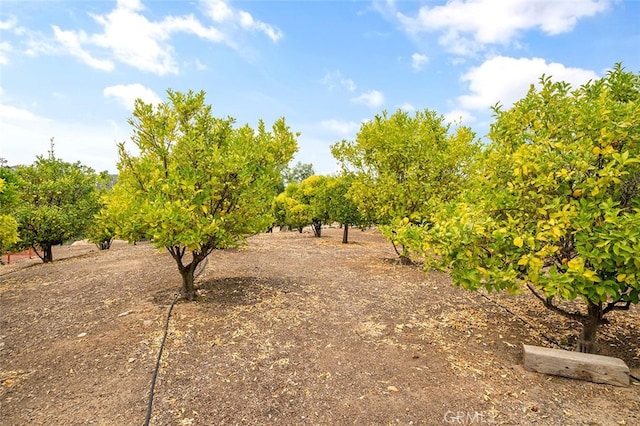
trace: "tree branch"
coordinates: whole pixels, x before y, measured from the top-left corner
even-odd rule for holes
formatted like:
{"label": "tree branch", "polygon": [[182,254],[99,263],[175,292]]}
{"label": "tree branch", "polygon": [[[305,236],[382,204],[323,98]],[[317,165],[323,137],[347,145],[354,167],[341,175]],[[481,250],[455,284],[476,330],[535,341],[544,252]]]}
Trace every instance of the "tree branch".
{"label": "tree branch", "polygon": [[44,261],[43,253],[43,255],[40,255],[40,254],[36,248],[36,246],[35,244],[31,244],[30,246],[38,257],[43,261]]}
{"label": "tree branch", "polygon": [[602,311],[602,315],[604,315],[609,312],[615,310],[628,310],[630,309],[631,301],[628,301],[624,302],[624,305],[619,305],[617,304],[623,302],[620,297],[618,300],[608,303],[604,309]]}
{"label": "tree branch", "polygon": [[570,312],[563,309],[557,306],[552,303],[552,299],[548,298],[544,298],[528,283],[527,286],[534,296],[542,302],[546,308],[563,316],[567,318],[575,320],[582,321],[586,318],[584,315],[579,312]]}

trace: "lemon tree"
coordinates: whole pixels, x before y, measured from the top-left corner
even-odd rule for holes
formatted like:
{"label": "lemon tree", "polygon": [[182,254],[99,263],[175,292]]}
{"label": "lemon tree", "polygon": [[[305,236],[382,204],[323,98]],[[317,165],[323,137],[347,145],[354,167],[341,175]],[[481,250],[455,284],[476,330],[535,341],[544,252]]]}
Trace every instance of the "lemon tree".
{"label": "lemon tree", "polygon": [[[640,77],[617,65],[605,77],[576,88],[543,75],[538,87],[532,86],[527,95],[507,110],[495,106],[495,119],[489,134],[491,142],[469,188],[462,197],[442,209],[432,228],[420,240],[425,250],[434,249],[444,267],[450,270],[456,283],[468,289],[484,288],[515,292],[528,288],[549,309],[582,322],[583,328],[576,349],[586,352],[593,352],[597,328],[607,313],[628,308],[639,301],[640,283]],[[575,300],[583,302],[584,308],[578,312],[568,311],[560,301]]]}
{"label": "lemon tree", "polygon": [[353,176],[349,174],[341,174],[343,175],[333,176],[328,179],[324,196],[324,200],[329,218],[333,221],[339,222],[343,229],[343,236],[342,243],[347,244],[350,226],[362,226],[370,224],[358,209],[358,207],[349,196],[349,191],[353,182]]}
{"label": "lemon tree", "polygon": [[283,118],[277,120],[269,131],[261,120],[255,130],[249,126],[235,127],[233,118],[213,118],[211,106],[205,104],[205,92],[182,92],[167,90],[168,101],[157,105],[148,104],[137,99],[132,117],[129,121],[133,131],[131,139],[138,151],[135,155],[127,151],[124,143],[119,145],[118,180],[106,202],[116,224],[116,235],[131,240],[147,238],[158,248],[166,248],[176,262],[182,279],[182,296],[190,301],[195,298],[194,275],[197,266],[216,249],[222,249],[242,243],[247,236],[267,229],[272,220],[270,210],[274,190],[281,178],[281,173],[297,150],[296,134],[291,131]]}
{"label": "lemon tree", "polygon": [[19,225],[18,229],[21,245],[32,247],[37,255],[46,263],[53,261],[52,247],[63,242],[84,237],[87,229],[100,207],[99,200],[99,176],[90,168],[79,163],[69,163],[55,157],[52,150],[48,157],[38,156],[32,165],[17,167],[16,173],[20,181],[20,201],[15,210],[15,217]]}
{"label": "lemon tree", "polygon": [[345,172],[354,176],[349,195],[357,205],[363,217],[382,225],[381,229],[387,239],[402,247],[401,257],[407,258],[410,241],[404,237],[409,224],[420,227],[432,221],[432,214],[440,204],[449,200],[463,188],[468,177],[468,167],[479,150],[474,134],[467,126],[454,127],[446,123],[443,116],[432,110],[417,111],[412,115],[405,111],[399,110],[392,114],[385,112],[362,124],[355,141],[342,141],[331,146],[331,151]]}
{"label": "lemon tree", "polygon": [[312,218],[309,205],[303,202],[301,193],[300,184],[295,182],[291,182],[286,186],[285,190],[276,196],[273,201],[272,206],[273,214],[276,224],[282,228],[286,226],[290,229],[297,229],[301,234],[304,227],[311,224]]}
{"label": "lemon tree", "polygon": [[18,230],[18,224],[12,213],[14,208],[18,201],[18,190],[17,179],[14,172],[10,169],[6,167],[0,167],[0,255],[4,252],[11,246],[19,241]]}

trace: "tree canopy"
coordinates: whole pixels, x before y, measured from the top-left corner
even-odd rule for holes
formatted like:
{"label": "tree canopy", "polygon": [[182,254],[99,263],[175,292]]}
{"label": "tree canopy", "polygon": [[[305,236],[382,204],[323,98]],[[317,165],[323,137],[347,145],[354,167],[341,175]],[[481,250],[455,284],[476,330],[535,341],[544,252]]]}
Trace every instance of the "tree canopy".
{"label": "tree canopy", "polygon": [[310,206],[304,202],[299,184],[294,182],[288,184],[283,192],[279,194],[274,198],[272,206],[273,215],[277,225],[281,227],[287,227],[290,229],[296,229],[301,233],[304,227],[310,225],[312,220],[310,211]]}
{"label": "tree canopy", "polygon": [[349,196],[349,191],[353,182],[353,176],[345,173],[341,175],[330,177],[326,185],[325,197],[329,219],[338,222],[343,226],[343,243],[348,243],[348,232],[350,226],[361,226],[370,224],[359,211],[357,206]]}
{"label": "tree canopy", "polygon": [[[363,123],[354,141],[342,141],[331,146],[331,151],[345,172],[354,175],[349,194],[364,217],[373,222],[383,225],[381,229],[388,239],[406,247],[407,241],[399,241],[398,230],[410,222],[419,225],[431,221],[432,212],[442,203],[451,199],[463,189],[468,179],[467,168],[479,151],[474,133],[467,127],[452,128],[437,112],[430,110],[418,111],[412,116],[406,111],[399,110],[390,115],[386,111],[367,122]],[[403,250],[402,256],[407,256],[407,251]]]}
{"label": "tree canopy", "polygon": [[[640,287],[640,76],[625,71],[618,64],[607,76],[575,89],[565,82],[553,82],[549,76],[541,77],[539,87],[532,86],[527,95],[506,111],[497,105],[486,154],[465,195],[441,211],[433,227],[424,236],[425,249],[432,248],[439,257],[432,257],[450,270],[456,283],[470,289],[506,290],[514,293],[528,287],[548,308],[583,322],[584,326],[577,348],[582,351],[592,351],[597,326],[605,314],[615,309],[628,309],[630,304],[638,303]],[[581,312],[569,312],[556,302],[563,299],[581,300],[587,308]]]}
{"label": "tree canopy", "polygon": [[137,156],[126,151],[125,143],[120,144],[118,169],[120,173],[112,195],[106,202],[113,214],[117,235],[132,240],[147,238],[157,247],[165,247],[176,261],[183,283],[182,292],[184,297],[192,301],[195,297],[194,276],[195,269],[212,251],[241,244],[246,236],[267,229],[272,219],[270,213],[273,191],[279,181],[281,173],[297,150],[296,134],[291,132],[284,119],[277,120],[269,132],[261,120],[256,131],[248,126],[234,127],[234,118],[213,118],[211,106],[205,104],[205,92],[190,92],[184,93],[168,90],[168,101],[154,106],[137,99],[130,123],[134,132],[131,139],[139,151]]}
{"label": "tree canopy", "polygon": [[13,215],[14,209],[18,202],[19,196],[17,178],[14,171],[6,167],[0,166],[0,254],[6,251],[11,246],[15,244],[19,241],[18,230],[18,224]]}
{"label": "tree canopy", "polygon": [[38,156],[34,164],[27,166],[20,166],[15,170],[20,182],[20,200],[15,212],[21,244],[32,247],[38,256],[46,263],[53,260],[52,246],[67,241],[83,237],[94,216],[99,211],[99,176],[90,168],[79,163],[70,163],[54,157],[52,151],[48,157]]}

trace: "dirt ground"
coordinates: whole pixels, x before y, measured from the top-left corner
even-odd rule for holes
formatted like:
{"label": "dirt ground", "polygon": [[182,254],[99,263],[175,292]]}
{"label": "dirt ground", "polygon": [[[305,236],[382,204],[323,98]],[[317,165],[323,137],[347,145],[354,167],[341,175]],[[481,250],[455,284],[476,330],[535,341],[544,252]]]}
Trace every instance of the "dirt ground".
{"label": "dirt ground", "polygon": [[[391,246],[374,231],[351,231],[349,245],[341,244],[341,229],[325,229],[320,239],[309,233],[277,232],[255,236],[242,249],[214,252],[199,279],[199,301],[177,303],[173,311],[154,396],[152,425],[312,424],[333,425],[505,424],[568,425],[640,425],[640,387],[637,381],[625,388],[554,377],[525,371],[522,365],[522,344],[550,346],[552,340],[567,348],[575,342],[579,326],[544,309],[529,295],[514,296],[469,292],[455,288],[445,274],[422,272],[421,267],[399,265]],[[144,243],[133,246],[119,241],[102,253],[89,243],[55,248],[53,264],[42,265],[35,258],[0,267],[0,424],[5,425],[141,425],[145,419],[151,379],[169,306],[181,281],[171,256]],[[600,354],[620,357],[640,376],[640,309],[636,306],[629,312],[614,312],[599,334]]]}

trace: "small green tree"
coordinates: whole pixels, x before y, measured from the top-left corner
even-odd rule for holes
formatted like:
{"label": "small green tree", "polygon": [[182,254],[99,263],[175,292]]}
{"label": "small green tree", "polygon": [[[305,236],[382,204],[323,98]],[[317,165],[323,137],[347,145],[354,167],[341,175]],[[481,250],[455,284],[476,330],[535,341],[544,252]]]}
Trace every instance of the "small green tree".
{"label": "small green tree", "polygon": [[275,190],[275,194],[277,195],[285,191],[286,186],[291,183],[300,183],[305,179],[315,174],[313,166],[311,163],[303,163],[299,161],[293,166],[288,166],[284,168],[281,172],[281,178],[277,184]]}
{"label": "small green tree", "polygon": [[396,245],[402,246],[401,259],[408,260],[408,242],[401,238],[398,229],[406,226],[409,222],[417,226],[431,222],[431,214],[442,203],[451,199],[463,189],[468,178],[467,168],[479,151],[474,134],[468,127],[459,127],[452,131],[451,126],[445,123],[443,116],[432,110],[418,111],[412,116],[401,109],[389,116],[386,111],[372,120],[362,124],[355,141],[342,141],[332,146],[331,151],[342,167],[343,171],[354,176],[349,195],[357,205],[363,216],[379,224],[385,237]]}
{"label": "small green tree", "polygon": [[22,183],[20,191],[20,203],[15,212],[21,244],[32,247],[37,255],[46,263],[53,261],[52,246],[71,240],[83,237],[94,216],[99,209],[99,200],[98,177],[92,169],[79,163],[68,163],[54,157],[52,150],[47,158],[38,156],[34,164],[27,166],[19,166],[15,172]]}
{"label": "small green tree", "polygon": [[107,209],[107,201],[111,193],[111,188],[115,185],[116,179],[114,175],[110,175],[104,171],[99,177],[100,203],[100,211],[95,216],[87,231],[87,239],[94,244],[101,250],[107,250],[110,248],[116,232],[116,219],[114,211]]}
{"label": "small green tree", "polygon": [[311,224],[312,218],[309,205],[303,202],[299,183],[289,183],[283,192],[274,198],[272,210],[274,217],[278,226],[282,227],[286,226],[290,229],[297,229],[301,234],[304,227]]}
{"label": "small green tree", "polygon": [[330,177],[326,185],[325,198],[327,206],[328,214],[331,220],[338,222],[343,226],[343,236],[342,243],[348,244],[349,226],[362,226],[370,223],[363,216],[358,209],[358,207],[348,195],[350,189],[353,181],[353,176],[349,174],[342,174],[344,175]]}
{"label": "small green tree", "polygon": [[313,164],[309,163],[303,163],[299,161],[292,167],[287,167],[282,173],[285,183],[285,184],[292,183],[300,183],[311,176],[315,175]]}
{"label": "small green tree", "polygon": [[8,248],[15,244],[19,241],[18,230],[18,224],[13,215],[13,210],[18,201],[18,190],[17,179],[14,172],[8,168],[0,166],[0,255],[8,250]]}
{"label": "small green tree", "polygon": [[322,225],[326,223],[329,219],[327,192],[327,184],[329,180],[328,176],[318,175],[312,175],[303,180],[299,186],[298,196],[300,197],[299,201],[303,204],[307,205],[313,231],[315,237],[321,237]]}
{"label": "small green tree", "polygon": [[116,225],[114,220],[110,216],[111,212],[104,207],[95,217],[87,232],[87,237],[89,241],[93,243],[101,250],[108,250],[111,246],[112,242],[116,235]]}
{"label": "small green tree", "polygon": [[[469,289],[504,290],[517,293],[523,287],[528,288],[548,309],[584,323],[576,349],[585,352],[593,352],[597,328],[606,313],[616,310],[625,310],[639,301],[640,283],[640,76],[623,70],[619,64],[605,77],[574,90],[565,82],[552,82],[550,77],[541,77],[539,90],[532,86],[528,94],[508,110],[495,107],[496,120],[490,131],[491,142],[485,158],[474,179],[474,184],[462,199],[444,209],[431,230],[425,235],[424,248],[433,248],[444,266],[450,270],[455,283]],[[581,300],[585,307],[581,312],[567,311],[559,300]]]}
{"label": "small green tree", "polygon": [[168,102],[154,106],[137,99],[133,115],[129,122],[133,129],[132,140],[139,150],[139,155],[128,154],[124,144],[120,144],[119,177],[107,202],[110,210],[116,212],[116,235],[132,240],[145,236],[158,248],[166,248],[176,262],[182,279],[182,296],[188,300],[195,299],[194,273],[197,267],[212,251],[240,244],[246,236],[265,230],[273,219],[269,210],[273,197],[273,191],[280,178],[280,174],[297,149],[296,134],[292,133],[283,119],[277,120],[269,133],[261,120],[256,131],[246,125],[239,128],[233,127],[235,120],[231,118],[213,118],[210,106],[205,104],[205,93],[183,93],[167,90]]}

